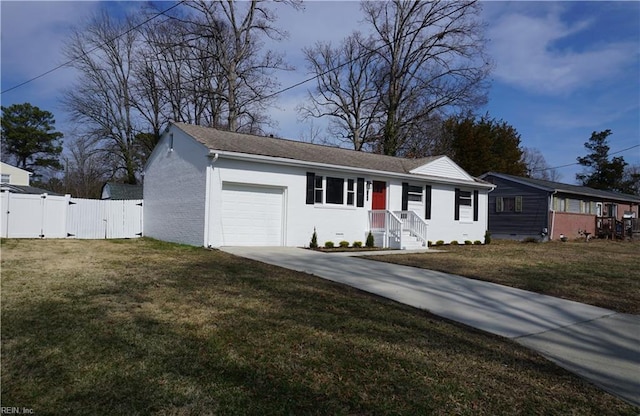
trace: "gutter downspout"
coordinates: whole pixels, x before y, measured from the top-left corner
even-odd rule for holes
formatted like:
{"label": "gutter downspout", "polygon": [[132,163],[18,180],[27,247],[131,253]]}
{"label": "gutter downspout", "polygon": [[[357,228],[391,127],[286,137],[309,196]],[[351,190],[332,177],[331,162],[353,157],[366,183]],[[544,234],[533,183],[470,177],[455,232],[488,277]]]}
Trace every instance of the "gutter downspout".
{"label": "gutter downspout", "polygon": [[554,208],[553,207],[553,203],[554,197],[557,193],[557,190],[550,195],[550,202],[549,207],[552,214],[550,231],[549,236],[549,240],[553,240],[554,227],[555,223],[555,216],[556,212]]}
{"label": "gutter downspout", "polygon": [[204,243],[207,248],[212,248],[210,237],[210,226],[211,204],[211,200],[212,196],[210,190],[212,185],[214,165],[218,159],[220,154],[210,149],[207,156],[210,160],[209,163],[209,167],[207,170],[208,173],[206,177],[205,192],[205,216]]}

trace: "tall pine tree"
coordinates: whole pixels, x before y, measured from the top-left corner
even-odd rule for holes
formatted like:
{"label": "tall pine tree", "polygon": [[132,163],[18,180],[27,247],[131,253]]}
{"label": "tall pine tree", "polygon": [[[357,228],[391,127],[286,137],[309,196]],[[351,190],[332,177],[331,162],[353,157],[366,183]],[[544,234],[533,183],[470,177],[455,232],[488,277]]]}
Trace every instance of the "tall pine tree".
{"label": "tall pine tree", "polygon": [[2,114],[1,124],[2,138],[2,160],[23,169],[32,171],[35,178],[41,177],[46,169],[62,169],[59,157],[62,151],[62,140],[63,134],[54,130],[55,121],[53,114],[28,103],[16,104],[7,107],[1,106]]}
{"label": "tall pine tree", "polygon": [[578,163],[586,168],[585,172],[576,175],[576,179],[581,182],[583,186],[587,186],[596,189],[626,193],[634,193],[633,185],[629,180],[625,180],[625,168],[627,164],[621,156],[609,160],[609,152],[608,137],[613,133],[608,129],[600,132],[593,132],[589,140],[584,145],[591,153],[584,157],[577,157]]}

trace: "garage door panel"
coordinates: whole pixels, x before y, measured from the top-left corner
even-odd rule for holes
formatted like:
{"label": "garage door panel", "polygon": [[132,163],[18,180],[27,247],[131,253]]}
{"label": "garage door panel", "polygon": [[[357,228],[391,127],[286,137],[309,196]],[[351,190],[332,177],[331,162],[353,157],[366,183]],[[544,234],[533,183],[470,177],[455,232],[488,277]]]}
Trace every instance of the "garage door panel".
{"label": "garage door panel", "polygon": [[240,184],[224,184],[222,199],[223,203],[221,215],[222,219],[223,245],[264,246],[282,245],[283,213],[283,197],[284,193],[282,188],[271,188]]}

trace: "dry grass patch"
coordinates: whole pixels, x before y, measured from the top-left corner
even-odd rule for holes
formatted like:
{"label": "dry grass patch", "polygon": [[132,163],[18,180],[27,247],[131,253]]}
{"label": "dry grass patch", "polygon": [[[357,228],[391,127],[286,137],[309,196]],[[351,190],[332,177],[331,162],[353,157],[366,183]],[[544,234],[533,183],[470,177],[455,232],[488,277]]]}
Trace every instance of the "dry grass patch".
{"label": "dry grass patch", "polygon": [[622,312],[636,314],[640,313],[640,241],[615,242],[602,240],[540,243],[524,243],[512,241],[499,240],[483,246],[448,246],[441,248],[443,252],[419,254],[376,256],[369,259],[435,270],[487,281],[581,302]]}
{"label": "dry grass patch", "polygon": [[434,317],[433,315],[311,276],[234,257],[224,253],[142,239],[125,241],[82,241],[10,240],[2,242],[2,406],[30,407],[37,414],[297,414],[598,414],[635,414],[635,409],[514,343]]}

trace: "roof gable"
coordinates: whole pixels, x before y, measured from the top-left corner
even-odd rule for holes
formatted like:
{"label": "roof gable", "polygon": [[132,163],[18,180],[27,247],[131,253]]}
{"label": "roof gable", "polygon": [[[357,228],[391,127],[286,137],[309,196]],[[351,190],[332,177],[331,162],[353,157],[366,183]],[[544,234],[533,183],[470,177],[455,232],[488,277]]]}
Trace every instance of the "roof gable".
{"label": "roof gable", "polygon": [[411,173],[452,179],[472,181],[475,179],[471,176],[452,160],[446,156],[440,156],[410,171]]}

